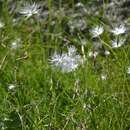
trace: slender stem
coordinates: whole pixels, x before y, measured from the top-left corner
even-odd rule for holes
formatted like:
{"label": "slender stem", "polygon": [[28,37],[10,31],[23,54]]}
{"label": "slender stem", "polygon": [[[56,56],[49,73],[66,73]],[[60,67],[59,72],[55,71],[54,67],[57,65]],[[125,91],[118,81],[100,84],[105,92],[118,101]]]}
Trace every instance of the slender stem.
{"label": "slender stem", "polygon": [[81,47],[81,50],[83,55],[83,59],[85,62],[86,59],[84,46],[83,44]]}

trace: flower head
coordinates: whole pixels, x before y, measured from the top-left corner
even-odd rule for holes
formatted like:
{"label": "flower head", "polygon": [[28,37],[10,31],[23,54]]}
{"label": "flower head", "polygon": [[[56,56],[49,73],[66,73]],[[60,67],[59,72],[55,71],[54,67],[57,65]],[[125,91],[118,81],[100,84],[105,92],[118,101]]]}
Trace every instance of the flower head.
{"label": "flower head", "polygon": [[1,21],[0,22],[0,28],[3,28],[5,24]]}
{"label": "flower head", "polygon": [[116,27],[112,30],[110,31],[115,35],[119,35],[125,33],[126,29],[127,28],[123,25],[118,26],[120,27]]}
{"label": "flower head", "polygon": [[79,2],[74,6],[77,7],[84,7],[84,4],[80,2]]}
{"label": "flower head", "polygon": [[8,86],[8,90],[13,90],[16,86],[12,84]]}
{"label": "flower head", "polygon": [[106,57],[107,56],[110,55],[110,51],[106,50],[105,51],[104,53]]}
{"label": "flower head", "polygon": [[19,38],[15,40],[11,43],[11,49],[18,49],[16,48],[20,47],[21,39]]}
{"label": "flower head", "polygon": [[69,56],[76,55],[76,51],[77,51],[75,47],[74,46],[70,46],[69,48],[68,46],[68,54]]}
{"label": "flower head", "polygon": [[103,26],[99,25],[101,26],[97,26],[91,29],[90,31],[94,38],[97,37],[102,34],[104,30]]}
{"label": "flower head", "polygon": [[35,3],[30,4],[32,3],[26,3],[23,8],[20,9],[19,13],[27,17],[28,18],[35,14],[38,14],[40,10],[39,7],[40,6]]}
{"label": "flower head", "polygon": [[107,75],[105,74],[101,74],[101,80],[106,80],[107,79]]}
{"label": "flower head", "polygon": [[127,68],[127,73],[130,74],[130,67]]}
{"label": "flower head", "polygon": [[52,55],[50,62],[51,60],[51,63],[53,66],[58,68],[61,69],[62,72],[66,72],[66,73],[74,71],[79,65],[79,64],[81,61],[81,56],[76,54],[75,49],[71,47],[71,48],[68,49],[68,53],[57,54],[56,52],[53,56]]}
{"label": "flower head", "polygon": [[88,54],[89,57],[92,58],[96,58],[97,57],[99,53],[96,51],[90,51]]}
{"label": "flower head", "polygon": [[123,38],[118,39],[120,40],[113,40],[112,43],[112,48],[118,48],[122,46],[125,42],[125,39]]}

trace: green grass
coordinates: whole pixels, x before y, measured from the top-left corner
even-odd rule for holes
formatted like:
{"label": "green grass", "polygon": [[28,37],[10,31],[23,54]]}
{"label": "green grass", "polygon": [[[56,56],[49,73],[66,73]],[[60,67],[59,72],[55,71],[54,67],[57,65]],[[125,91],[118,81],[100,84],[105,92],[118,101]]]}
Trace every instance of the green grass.
{"label": "green grass", "polygon": [[[58,16],[57,21],[57,25],[53,28],[50,24],[52,17],[50,12],[49,16],[48,23],[41,23],[34,20],[36,18],[31,18],[27,21],[21,17],[20,21],[16,27],[12,26],[12,15],[8,13],[5,3],[2,10],[4,13],[3,17],[6,23],[4,29],[0,30],[0,129],[9,130],[47,130],[87,130],[130,130],[130,76],[127,72],[127,67],[130,66],[129,59],[129,53],[130,49],[129,44],[118,49],[113,49],[109,47],[110,37],[108,34],[104,34],[102,38],[107,44],[103,46],[111,51],[111,55],[107,57],[100,55],[97,57],[95,61],[87,56],[89,51],[92,47],[92,41],[90,36],[87,36],[88,40],[88,43],[85,47],[86,62],[75,71],[70,73],[62,73],[60,70],[52,68],[49,62],[50,56],[56,51],[65,50],[64,44],[59,36],[55,35],[61,33],[61,37],[67,37],[72,43],[68,43],[77,47],[78,52],[82,55],[80,42],[77,35],[70,35],[65,32],[63,22],[65,22],[70,18]],[[11,43],[20,36],[22,40],[22,46],[17,49],[11,49]],[[91,19],[91,16],[90,19],[85,21],[91,26],[96,22],[97,18]],[[13,84],[17,87],[12,90],[8,90],[9,84]],[[101,74],[107,74],[107,80],[101,80]],[[51,11],[51,0],[48,0],[49,11]],[[79,32],[80,37],[86,37],[86,34]],[[44,32],[43,28],[47,28],[50,32]],[[98,22],[103,22],[99,20]]]}

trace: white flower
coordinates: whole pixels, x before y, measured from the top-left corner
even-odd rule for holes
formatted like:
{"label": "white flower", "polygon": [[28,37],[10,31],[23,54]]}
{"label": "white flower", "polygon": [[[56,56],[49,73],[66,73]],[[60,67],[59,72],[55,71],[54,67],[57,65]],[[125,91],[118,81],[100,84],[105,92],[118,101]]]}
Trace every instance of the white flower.
{"label": "white flower", "polygon": [[18,49],[16,48],[20,47],[21,38],[20,40],[19,38],[15,40],[11,43],[11,48],[14,49]]}
{"label": "white flower", "polygon": [[84,7],[83,3],[79,2],[74,6],[77,7]]}
{"label": "white flower", "polygon": [[127,28],[123,25],[118,26],[120,27],[116,27],[112,30],[111,31],[113,34],[118,35],[125,33],[126,29]]}
{"label": "white flower", "polygon": [[99,53],[96,51],[90,51],[88,54],[89,57],[92,58],[96,58]]}
{"label": "white flower", "polygon": [[86,104],[84,103],[83,105],[83,109],[86,109]]}
{"label": "white flower", "polygon": [[129,75],[130,73],[130,67],[128,67],[127,72]]}
{"label": "white flower", "polygon": [[97,26],[90,30],[91,34],[92,32],[93,37],[97,37],[102,34],[104,30],[103,26],[99,25],[101,26]]}
{"label": "white flower", "polygon": [[77,50],[76,50],[75,46],[72,46],[68,47],[68,55],[70,56],[75,55]]}
{"label": "white flower", "polygon": [[0,22],[0,28],[3,28],[5,24],[1,21]]}
{"label": "white flower", "polygon": [[20,9],[19,13],[27,17],[28,18],[35,14],[38,14],[40,10],[39,7],[40,6],[35,3],[30,4],[32,3],[26,3],[24,7]]}
{"label": "white flower", "polygon": [[68,53],[57,54],[56,52],[53,56],[52,56],[50,61],[51,61],[52,66],[56,67],[60,69],[61,69],[62,72],[67,72],[65,73],[71,72],[78,68],[79,64],[81,61],[81,56],[76,54],[75,50],[71,48],[70,47]]}
{"label": "white flower", "polygon": [[12,49],[16,49],[17,47],[17,42],[13,41],[15,42],[12,42],[11,47]]}
{"label": "white flower", "polygon": [[106,52],[104,52],[106,56],[110,55],[110,51],[106,50],[104,51]]}
{"label": "white flower", "polygon": [[12,84],[13,85],[9,85],[8,87],[8,90],[13,90],[16,86]]}
{"label": "white flower", "polygon": [[107,79],[107,75],[105,74],[101,74],[101,78],[102,80],[106,80]]}
{"label": "white flower", "polygon": [[112,48],[118,48],[122,46],[125,42],[125,39],[122,38],[118,40],[113,40],[112,43]]}

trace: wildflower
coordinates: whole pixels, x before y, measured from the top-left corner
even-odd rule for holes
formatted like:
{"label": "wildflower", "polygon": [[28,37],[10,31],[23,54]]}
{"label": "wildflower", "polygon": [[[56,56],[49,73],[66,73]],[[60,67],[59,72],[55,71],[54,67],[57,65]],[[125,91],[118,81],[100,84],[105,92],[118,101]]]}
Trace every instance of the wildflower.
{"label": "wildflower", "polygon": [[107,75],[105,74],[101,74],[101,78],[102,80],[106,80],[107,79]]}
{"label": "wildflower", "polygon": [[17,43],[16,42],[12,42],[11,47],[12,49],[16,49],[17,47]]}
{"label": "wildflower", "polygon": [[107,50],[106,49],[104,53],[106,56],[110,55],[110,52]]}
{"label": "wildflower", "polygon": [[6,117],[2,120],[7,121],[11,120],[10,119]]}
{"label": "wildflower", "polygon": [[0,22],[0,28],[3,28],[5,24],[1,21]]}
{"label": "wildflower", "polygon": [[40,6],[35,3],[31,4],[32,3],[26,3],[24,7],[20,9],[19,13],[27,17],[28,18],[35,14],[38,14],[40,10],[39,7]]}
{"label": "wildflower", "polygon": [[14,40],[11,45],[12,50],[13,49],[16,49],[21,45],[19,44],[21,40],[19,38],[15,40]]}
{"label": "wildflower", "polygon": [[89,57],[92,58],[96,58],[98,54],[98,52],[96,51],[90,51],[88,54]]}
{"label": "wildflower", "polygon": [[127,73],[130,74],[130,67],[127,68]]}
{"label": "wildflower", "polygon": [[9,85],[8,87],[8,90],[13,90],[16,86],[12,84],[13,85]]}
{"label": "wildflower", "polygon": [[80,2],[79,2],[75,5],[76,9],[80,10],[78,11],[82,13],[81,14],[77,14],[81,16],[82,16],[86,14],[87,12],[87,11],[84,4]]}
{"label": "wildflower", "polygon": [[61,69],[62,72],[66,72],[66,73],[70,72],[75,71],[76,67],[77,69],[81,60],[81,56],[76,54],[75,49],[71,47],[71,48],[68,49],[68,53],[57,54],[56,52],[53,56],[52,55],[50,62],[51,60],[51,63],[53,66],[58,68]]}
{"label": "wildflower", "polygon": [[75,55],[77,50],[76,49],[74,46],[70,46],[69,48],[68,46],[68,55],[70,56]]}
{"label": "wildflower", "polygon": [[95,39],[96,36],[97,37],[102,34],[104,30],[103,26],[99,25],[101,26],[97,26],[90,30],[90,31]]}
{"label": "wildflower", "polygon": [[113,40],[112,43],[112,48],[118,48],[122,46],[125,42],[125,40],[126,39],[122,38],[118,40]]}
{"label": "wildflower", "polygon": [[84,103],[83,105],[83,109],[86,109],[86,104]]}
{"label": "wildflower", "polygon": [[112,30],[110,31],[115,35],[119,35],[125,33],[126,29],[127,28],[123,25],[118,26],[120,27],[116,27]]}
{"label": "wildflower", "polygon": [[84,7],[84,4],[80,2],[79,2],[74,6],[77,7]]}

